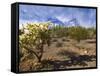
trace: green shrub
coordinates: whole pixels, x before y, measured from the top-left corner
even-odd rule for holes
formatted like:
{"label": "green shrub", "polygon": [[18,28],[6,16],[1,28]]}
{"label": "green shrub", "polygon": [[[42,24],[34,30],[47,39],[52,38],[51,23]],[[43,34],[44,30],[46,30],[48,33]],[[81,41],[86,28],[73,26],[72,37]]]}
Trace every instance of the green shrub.
{"label": "green shrub", "polygon": [[50,39],[51,41],[49,26],[50,25],[47,21],[47,23],[39,23],[27,24],[27,25],[24,29],[24,27],[21,29],[19,30],[23,30],[23,34],[22,32],[19,36],[19,41],[20,47],[26,49],[28,52],[29,53],[33,54],[37,59],[38,62],[41,62],[41,59],[43,55],[44,51],[44,46],[46,43],[49,47],[50,43]]}
{"label": "green shrub", "polygon": [[88,28],[89,36],[90,39],[96,38],[96,28],[92,27],[90,28]]}
{"label": "green shrub", "polygon": [[67,27],[59,26],[55,26],[57,27],[53,27],[52,30],[52,37],[67,37]]}
{"label": "green shrub", "polygon": [[88,38],[89,34],[88,35],[88,30],[86,28],[79,26],[75,27],[69,27],[68,32],[68,36],[69,34],[70,38],[77,40],[79,43],[81,39],[82,40],[83,40]]}

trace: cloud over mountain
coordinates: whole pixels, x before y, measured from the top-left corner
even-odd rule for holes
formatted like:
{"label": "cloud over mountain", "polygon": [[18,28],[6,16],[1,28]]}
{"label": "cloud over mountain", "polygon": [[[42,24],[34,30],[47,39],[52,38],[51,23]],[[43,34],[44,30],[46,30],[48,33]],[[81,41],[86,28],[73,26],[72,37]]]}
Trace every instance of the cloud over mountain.
{"label": "cloud over mountain", "polygon": [[66,7],[61,7],[45,6],[29,5],[20,5],[19,8],[19,24],[21,24],[29,22],[41,22],[50,21],[56,24],[65,25],[67,25],[68,21],[75,19],[77,19],[78,23],[83,26],[95,26],[96,24],[96,10],[92,8],[82,8]]}

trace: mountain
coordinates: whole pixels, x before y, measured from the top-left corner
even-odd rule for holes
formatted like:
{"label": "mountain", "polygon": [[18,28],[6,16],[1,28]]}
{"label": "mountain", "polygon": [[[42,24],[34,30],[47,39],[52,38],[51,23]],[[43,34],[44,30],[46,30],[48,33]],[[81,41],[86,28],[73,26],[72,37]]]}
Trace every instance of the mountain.
{"label": "mountain", "polygon": [[52,23],[56,25],[60,25],[64,26],[65,24],[61,21],[55,17],[49,17],[48,16],[47,21],[51,21]]}
{"label": "mountain", "polygon": [[80,26],[80,25],[77,19],[75,18],[72,19],[66,22],[65,23],[66,26]]}
{"label": "mountain", "polygon": [[56,25],[59,25],[67,27],[68,25],[68,27],[71,26],[80,26],[80,25],[77,19],[75,18],[68,20],[70,21],[63,22],[55,17],[51,17],[47,18],[47,21],[50,21]]}

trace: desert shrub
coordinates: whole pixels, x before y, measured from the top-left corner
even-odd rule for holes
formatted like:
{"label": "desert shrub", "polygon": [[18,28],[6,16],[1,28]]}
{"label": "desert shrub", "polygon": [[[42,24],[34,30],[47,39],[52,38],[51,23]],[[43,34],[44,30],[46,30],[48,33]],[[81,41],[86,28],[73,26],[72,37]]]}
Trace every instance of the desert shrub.
{"label": "desert shrub", "polygon": [[52,42],[57,42],[58,40],[57,39],[53,39]]}
{"label": "desert shrub", "polygon": [[62,39],[62,41],[66,41],[66,39]]}
{"label": "desert shrub", "polygon": [[66,38],[62,38],[62,41],[67,41],[67,39]]}
{"label": "desert shrub", "polygon": [[23,34],[22,32],[19,36],[19,41],[20,47],[25,49],[29,52],[28,53],[34,54],[33,55],[37,58],[38,62],[41,62],[41,59],[43,55],[44,51],[44,46],[46,43],[49,47],[51,38],[50,35],[50,30],[48,29],[49,25],[48,21],[47,23],[39,23],[31,24],[27,24],[27,26],[19,30],[23,30]]}
{"label": "desert shrub", "polygon": [[67,37],[67,27],[60,26],[56,26],[52,28],[52,37]]}
{"label": "desert shrub", "polygon": [[96,28],[92,27],[90,28],[88,28],[89,35],[88,39],[89,37],[91,39],[96,38]]}
{"label": "desert shrub", "polygon": [[82,40],[83,40],[88,38],[89,34],[88,35],[88,30],[86,28],[79,26],[75,27],[69,27],[68,30],[68,34],[70,37],[71,38],[77,40],[79,43],[81,39]]}

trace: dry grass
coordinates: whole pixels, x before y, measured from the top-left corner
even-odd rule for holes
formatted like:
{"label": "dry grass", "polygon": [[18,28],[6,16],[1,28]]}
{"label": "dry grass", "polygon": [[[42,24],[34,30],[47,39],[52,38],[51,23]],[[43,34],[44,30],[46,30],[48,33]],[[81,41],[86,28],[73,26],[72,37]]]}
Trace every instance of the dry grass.
{"label": "dry grass", "polygon": [[51,45],[48,47],[46,44],[44,48],[44,53],[42,58],[42,62],[40,63],[35,62],[33,58],[33,60],[31,59],[29,59],[23,62],[20,62],[20,71],[30,71],[45,70],[63,69],[78,68],[94,67],[96,67],[96,45],[95,40],[83,40],[79,43],[74,40],[68,39],[70,40],[63,38],[64,39],[60,38],[57,38],[53,40]]}

